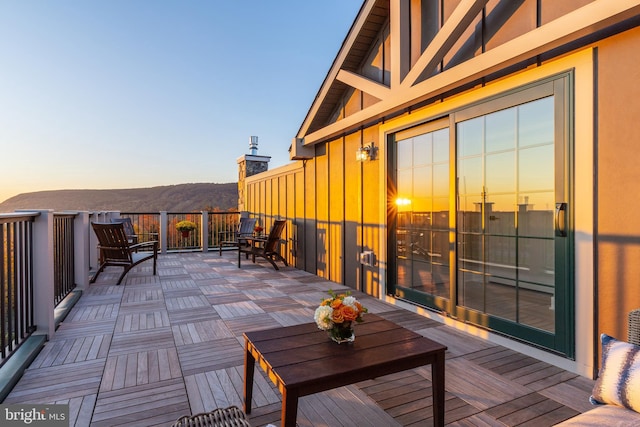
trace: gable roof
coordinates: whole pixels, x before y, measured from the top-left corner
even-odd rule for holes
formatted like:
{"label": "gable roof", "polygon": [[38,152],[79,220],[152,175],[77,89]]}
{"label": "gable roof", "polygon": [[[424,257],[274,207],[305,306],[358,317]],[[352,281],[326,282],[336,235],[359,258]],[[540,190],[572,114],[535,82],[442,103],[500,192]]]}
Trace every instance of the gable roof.
{"label": "gable roof", "polygon": [[306,117],[301,126],[300,130],[308,133],[319,129],[327,123],[340,102],[345,92],[350,86],[336,79],[337,74],[341,68],[355,73],[359,69],[373,44],[389,17],[389,0],[366,1],[361,8],[340,49]]}
{"label": "gable roof", "polygon": [[[406,39],[407,25],[402,24],[407,2],[400,0],[366,0],[359,12],[317,94],[296,136],[302,146],[310,146],[350,132],[373,121],[394,116],[417,104],[467,86],[481,79],[514,66],[525,66],[536,60],[537,56],[565,46],[576,48],[576,41],[583,40],[586,45],[597,32],[611,31],[625,22],[640,15],[640,0],[595,0],[560,17],[440,72],[431,74],[467,28],[484,8],[488,0],[460,0],[457,6],[410,69],[402,69],[403,53],[402,38]],[[381,30],[388,22],[390,27],[390,67],[391,81],[388,86],[358,75],[358,71],[378,38]],[[381,100],[334,122],[329,122],[349,88],[359,89]],[[514,0],[497,0],[502,3]],[[421,80],[422,75],[431,76]]]}

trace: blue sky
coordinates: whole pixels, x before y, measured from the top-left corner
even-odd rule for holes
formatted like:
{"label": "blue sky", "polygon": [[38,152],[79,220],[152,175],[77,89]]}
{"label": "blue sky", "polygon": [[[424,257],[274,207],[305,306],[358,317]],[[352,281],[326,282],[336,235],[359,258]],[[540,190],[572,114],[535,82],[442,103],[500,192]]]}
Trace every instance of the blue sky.
{"label": "blue sky", "polygon": [[361,6],[363,0],[73,0],[0,0],[0,195],[0,201],[20,193],[44,190],[130,188],[200,182],[237,182],[237,158],[248,152],[249,136],[259,136],[259,154],[271,156],[270,169],[288,163],[288,149]]}

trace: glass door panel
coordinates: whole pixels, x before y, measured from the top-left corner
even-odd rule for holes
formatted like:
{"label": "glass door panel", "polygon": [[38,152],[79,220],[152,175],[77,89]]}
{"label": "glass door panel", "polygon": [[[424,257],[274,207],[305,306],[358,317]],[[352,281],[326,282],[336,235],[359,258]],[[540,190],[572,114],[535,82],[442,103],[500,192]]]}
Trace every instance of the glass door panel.
{"label": "glass door panel", "polygon": [[457,123],[458,178],[462,184],[458,188],[458,277],[463,279],[458,289],[458,304],[462,307],[528,327],[535,328],[551,333],[555,332],[555,315],[553,309],[555,282],[554,210],[555,204],[555,148],[553,138],[548,137],[554,133],[554,98],[551,96]]}
{"label": "glass door panel", "polygon": [[400,136],[395,142],[396,164],[396,196],[395,205],[397,221],[395,227],[396,242],[395,260],[396,294],[403,295],[409,293],[421,303],[437,305],[436,300],[450,300],[450,265],[449,232],[450,188],[449,181],[450,165],[449,154],[450,144],[448,127],[443,129],[441,125],[448,125],[448,120],[439,126],[432,126],[433,130],[413,131],[404,137]]}

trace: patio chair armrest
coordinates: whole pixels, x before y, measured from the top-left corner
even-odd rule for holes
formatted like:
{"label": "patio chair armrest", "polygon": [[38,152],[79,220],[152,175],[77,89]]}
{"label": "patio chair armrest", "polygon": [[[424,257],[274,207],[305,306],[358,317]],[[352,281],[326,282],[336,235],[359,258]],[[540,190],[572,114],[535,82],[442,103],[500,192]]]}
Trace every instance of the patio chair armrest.
{"label": "patio chair armrest", "polygon": [[157,252],[158,246],[158,241],[146,241],[148,242],[144,242],[131,245],[129,247],[130,250],[134,250],[149,247],[153,247],[154,252]]}

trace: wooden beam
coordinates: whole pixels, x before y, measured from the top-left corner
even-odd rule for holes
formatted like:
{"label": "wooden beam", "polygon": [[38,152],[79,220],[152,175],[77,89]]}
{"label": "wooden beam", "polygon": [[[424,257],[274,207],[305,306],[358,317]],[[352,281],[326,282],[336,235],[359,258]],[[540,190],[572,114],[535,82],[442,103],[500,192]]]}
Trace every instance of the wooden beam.
{"label": "wooden beam", "polygon": [[400,86],[407,87],[413,86],[419,77],[424,73],[428,75],[432,73],[447,53],[476,17],[489,0],[462,0],[440,30],[403,80]]}
{"label": "wooden beam", "polygon": [[358,89],[381,100],[389,96],[391,92],[390,88],[380,83],[357,74],[344,70],[340,70],[336,79],[356,89]]}
{"label": "wooden beam", "polygon": [[388,98],[314,132],[304,136],[306,145],[314,144],[341,134],[351,128],[410,106],[421,100],[429,99],[503,69],[534,57],[625,20],[640,15],[640,0],[595,0],[595,1],[490,50],[413,86],[398,88]]}
{"label": "wooden beam", "polygon": [[390,41],[391,45],[390,50],[390,88],[399,87],[401,82],[410,69],[410,2],[405,0],[390,0]]}

